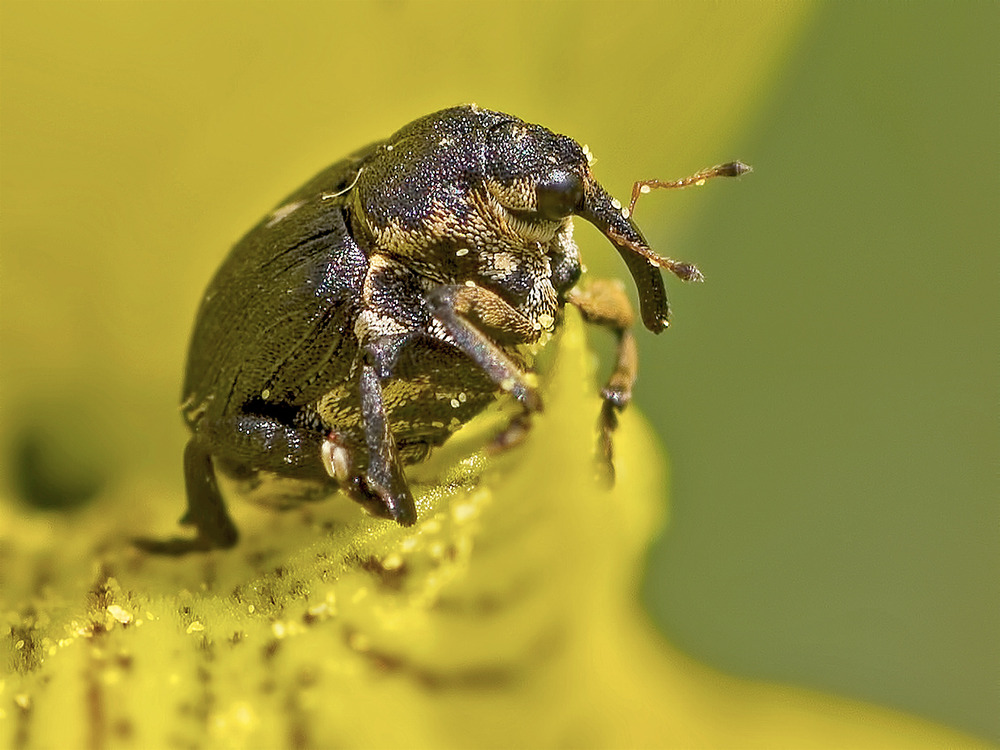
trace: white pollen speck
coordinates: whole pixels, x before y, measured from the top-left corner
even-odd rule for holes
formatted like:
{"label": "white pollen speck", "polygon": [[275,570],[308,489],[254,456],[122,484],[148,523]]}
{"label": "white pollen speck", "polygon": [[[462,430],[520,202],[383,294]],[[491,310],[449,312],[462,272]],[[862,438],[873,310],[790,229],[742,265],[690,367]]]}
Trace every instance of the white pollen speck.
{"label": "white pollen speck", "polygon": [[264,389],[261,393],[261,397],[263,400],[267,400],[269,398],[270,394],[270,390],[268,389]]}
{"label": "white pollen speck", "polygon": [[707,181],[703,178],[704,179],[700,179],[695,182],[695,186],[703,186],[706,182]]}
{"label": "white pollen speck", "polygon": [[465,403],[467,399],[466,392],[462,392],[458,394],[458,400],[463,403]]}
{"label": "white pollen speck", "polygon": [[302,206],[306,202],[301,200],[287,204],[276,209],[272,212],[265,226],[268,228],[272,227]]}
{"label": "white pollen speck", "polygon": [[468,248],[462,248],[457,250],[456,250],[455,254],[457,257],[461,257],[466,255],[470,252]]}
{"label": "white pollen speck", "polygon": [[622,208],[622,204],[620,202],[617,198],[613,198],[611,202],[612,206],[617,210],[619,210]]}
{"label": "white pollen speck", "polygon": [[388,151],[392,151],[394,147],[391,144],[386,146],[386,150]]}
{"label": "white pollen speck", "polygon": [[455,398],[451,399],[450,404],[453,408],[459,408],[460,404],[459,400]]}
{"label": "white pollen speck", "polygon": [[112,605],[108,605],[106,609],[109,615],[122,624],[128,624],[132,619],[132,615],[120,606],[113,603]]}
{"label": "white pollen speck", "polygon": [[325,469],[329,476],[342,481],[346,481],[350,473],[350,457],[346,448],[332,440],[327,439],[321,444],[321,459]]}
{"label": "white pollen speck", "polygon": [[652,191],[649,185],[642,185],[640,188],[640,193],[645,194],[647,194]]}
{"label": "white pollen speck", "polygon": [[476,286],[475,282],[471,280],[467,280],[466,282],[465,280],[465,286],[470,287],[474,287]]}
{"label": "white pollen speck", "polygon": [[624,219],[628,219],[630,217],[630,213],[628,208],[626,207],[622,207],[621,210],[621,214]]}

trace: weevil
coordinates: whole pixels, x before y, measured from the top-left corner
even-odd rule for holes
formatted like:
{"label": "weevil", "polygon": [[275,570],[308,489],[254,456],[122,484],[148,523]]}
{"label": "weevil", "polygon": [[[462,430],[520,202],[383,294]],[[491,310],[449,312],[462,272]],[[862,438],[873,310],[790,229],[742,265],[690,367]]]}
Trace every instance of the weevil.
{"label": "weevil", "polygon": [[669,308],[661,269],[689,281],[702,279],[697,267],[654,254],[631,217],[637,196],[651,188],[681,187],[718,176],[739,176],[750,169],[737,161],[673,182],[637,182],[628,208],[610,196],[591,174],[589,151],[574,140],[507,114],[466,105],[429,114],[327,168],[282,201],[235,245],[206,289],[196,317],[183,385],[182,414],[191,434],[183,458],[188,507],[180,523],[195,526],[195,537],[139,541],[148,550],[171,553],[231,547],[239,538],[217,484],[216,470],[235,477],[272,476],[310,481],[328,492],[342,490],[374,515],[411,526],[418,518],[403,466],[419,462],[495,399],[506,394],[520,405],[520,415],[495,439],[497,447],[516,442],[543,403],[531,372],[534,354],[560,324],[566,303],[579,307],[586,321],[610,329],[617,338],[617,361],[604,389],[599,438],[609,459],[616,415],[630,400],[637,364],[631,305],[620,284],[597,281],[581,287],[582,261],[572,233],[574,215],[596,225],[622,257],[636,285],[642,324],[656,334],[668,325]]}

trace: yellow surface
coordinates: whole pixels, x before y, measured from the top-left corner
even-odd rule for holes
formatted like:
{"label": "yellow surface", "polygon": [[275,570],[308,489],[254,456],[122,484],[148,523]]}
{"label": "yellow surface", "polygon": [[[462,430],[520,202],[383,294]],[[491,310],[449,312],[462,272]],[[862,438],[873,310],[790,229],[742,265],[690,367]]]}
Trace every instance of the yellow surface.
{"label": "yellow surface", "polygon": [[[502,109],[577,137],[597,153],[596,174],[622,199],[635,177],[676,177],[740,154],[727,144],[759,114],[786,53],[812,12],[806,4],[620,4],[194,3],[4,2],[0,7],[0,440],[0,613],[12,632],[0,651],[0,735],[9,746],[421,746],[516,745],[732,747],[971,746],[971,741],[889,712],[799,691],[731,680],[695,664],[665,646],[638,610],[635,594],[643,553],[659,522],[665,484],[656,439],[635,413],[626,413],[619,442],[620,482],[613,494],[595,493],[590,461],[596,403],[573,400],[574,382],[554,391],[531,443],[489,471],[474,489],[421,496],[421,525],[409,531],[372,521],[341,500],[282,516],[234,503],[245,542],[235,553],[179,561],[142,558],[123,541],[135,533],[171,533],[183,506],[179,465],[183,434],[175,409],[184,351],[198,297],[227,247],[281,197],[325,164],[433,109],[465,101]],[[26,434],[40,439],[53,481],[102,484],[91,504],[73,513],[25,511],[16,493],[17,446]],[[579,233],[588,267],[623,275],[613,251],[583,227]],[[663,213],[676,233],[702,203],[677,196]],[[372,559],[393,566],[406,559],[407,576],[374,575]],[[652,195],[639,206],[640,223],[661,214]]]}
{"label": "yellow surface", "polygon": [[618,483],[612,491],[600,489],[594,455],[597,400],[582,324],[574,313],[561,342],[560,356],[547,388],[547,410],[526,442],[489,468],[477,452],[444,470],[418,496],[419,524],[409,529],[369,518],[342,497],[300,512],[281,514],[234,504],[245,537],[236,551],[174,559],[152,558],[129,547],[119,519],[128,494],[113,493],[61,527],[18,516],[5,537],[4,614],[13,631],[4,656],[13,669],[0,685],[1,733],[9,747],[79,747],[693,747],[972,747],[974,741],[887,711],[796,690],[734,680],[706,669],[671,650],[660,640],[636,605],[639,562],[663,514],[658,502],[665,474],[655,439],[636,412],[626,412],[618,439]]}

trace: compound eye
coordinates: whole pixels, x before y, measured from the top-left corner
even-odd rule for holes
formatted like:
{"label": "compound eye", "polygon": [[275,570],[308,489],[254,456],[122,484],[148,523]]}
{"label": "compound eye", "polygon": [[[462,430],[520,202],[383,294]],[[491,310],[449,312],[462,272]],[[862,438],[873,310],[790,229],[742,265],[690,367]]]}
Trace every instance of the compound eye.
{"label": "compound eye", "polygon": [[560,170],[551,173],[536,185],[536,211],[543,218],[555,221],[560,220],[572,214],[581,207],[584,193],[582,181],[578,175],[573,172]]}

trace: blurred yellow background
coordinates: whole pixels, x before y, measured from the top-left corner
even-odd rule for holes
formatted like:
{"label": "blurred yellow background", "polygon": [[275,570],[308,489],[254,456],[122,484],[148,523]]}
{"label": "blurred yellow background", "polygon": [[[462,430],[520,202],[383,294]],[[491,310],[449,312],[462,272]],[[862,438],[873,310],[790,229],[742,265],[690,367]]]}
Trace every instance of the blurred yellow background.
{"label": "blurred yellow background", "polygon": [[[83,501],[96,488],[134,480],[181,501],[180,455],[184,437],[176,407],[186,342],[199,295],[229,246],[279,199],[329,162],[427,112],[466,100],[516,114],[589,144],[603,185],[624,198],[634,178],[675,178],[738,157],[757,169],[744,181],[643,198],[636,217],[659,252],[699,263],[709,281],[688,289],[670,281],[675,326],[659,338],[640,333],[642,362],[637,405],[653,420],[672,458],[671,527],[651,555],[646,591],[650,612],[672,640],[699,658],[739,674],[792,682],[877,701],[1000,740],[1000,572],[996,329],[1000,106],[995,4],[463,3],[194,3],[3,2],[0,11],[0,471],[4,500]],[[581,226],[579,238],[590,271],[624,276],[624,268],[599,234]]]}

